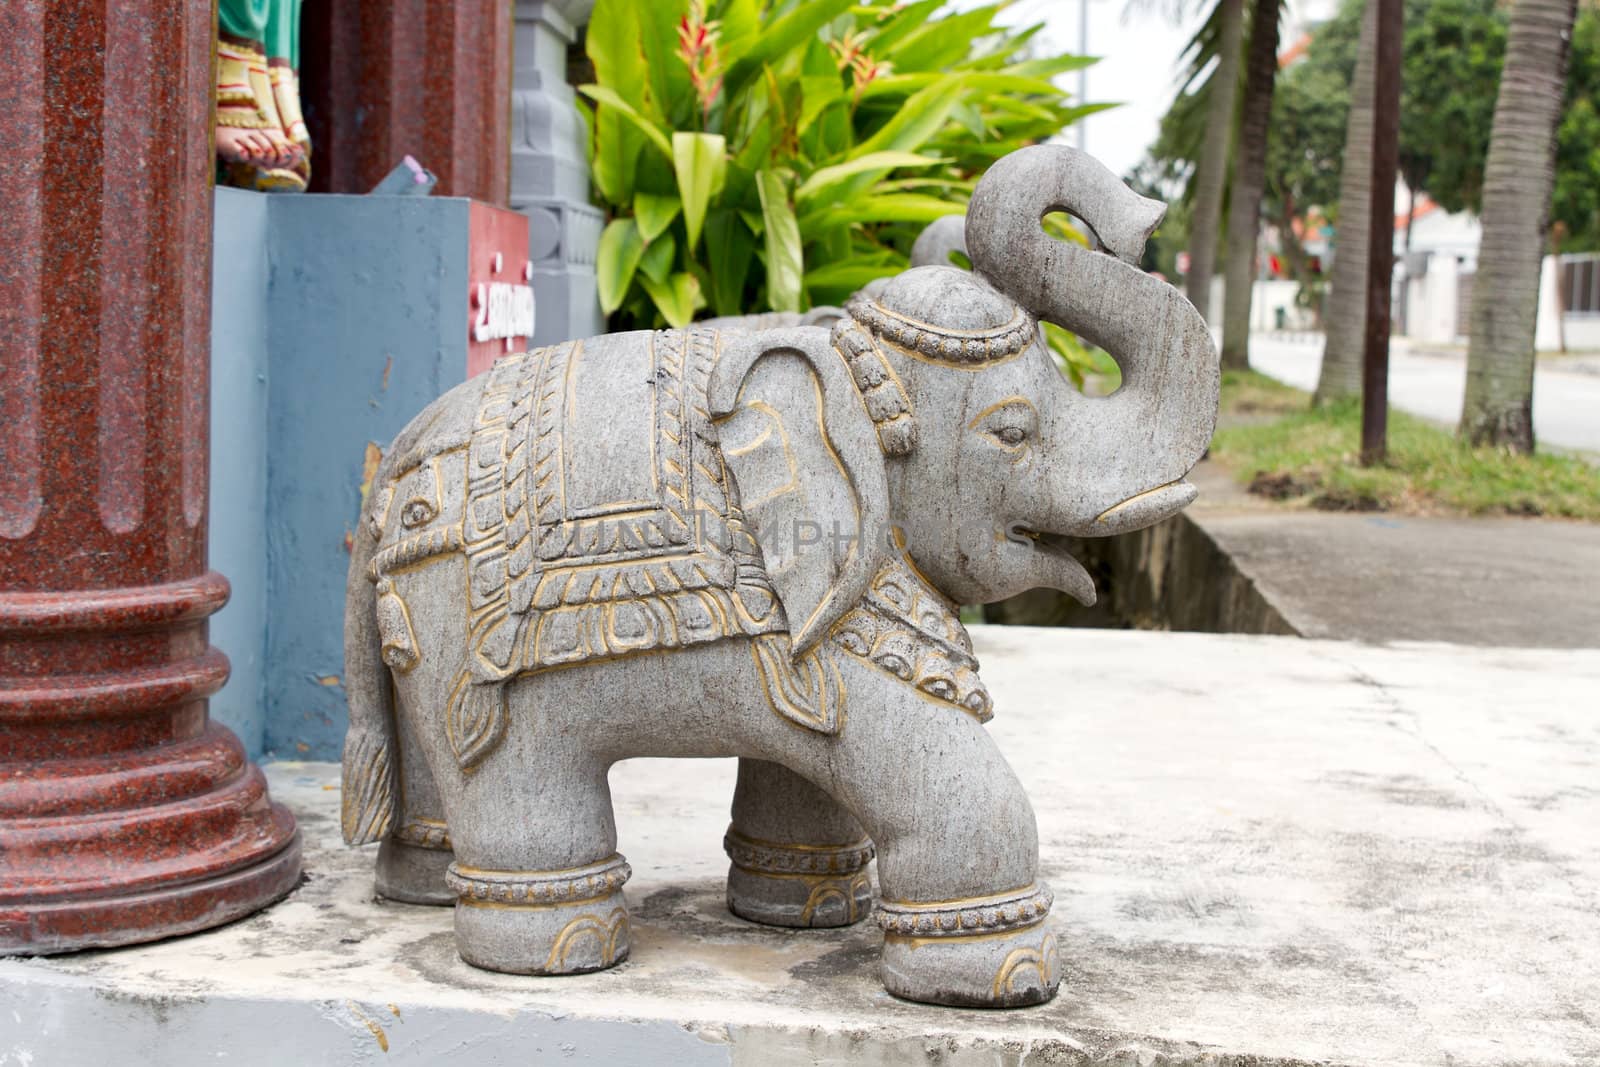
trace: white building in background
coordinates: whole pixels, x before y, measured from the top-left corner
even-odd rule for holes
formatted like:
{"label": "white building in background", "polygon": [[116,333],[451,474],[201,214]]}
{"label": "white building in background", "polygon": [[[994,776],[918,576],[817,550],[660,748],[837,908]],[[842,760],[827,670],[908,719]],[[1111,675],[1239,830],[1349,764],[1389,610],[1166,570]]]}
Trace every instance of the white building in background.
{"label": "white building in background", "polygon": [[[1424,195],[1417,198],[1408,248],[1405,215],[1396,218],[1393,318],[1396,332],[1419,342],[1448,345],[1465,335],[1469,317],[1465,312],[1470,303],[1470,287],[1482,231],[1476,216],[1466,213],[1448,213]],[[1404,205],[1409,197],[1402,182],[1397,185],[1396,205]]]}
{"label": "white building in background", "polygon": [[[1425,197],[1419,197],[1407,251],[1404,215],[1396,219],[1395,331],[1422,344],[1464,345],[1470,329],[1472,293],[1482,229],[1477,217],[1468,213],[1448,213]],[[1545,256],[1542,263],[1535,346],[1540,351],[1600,348],[1600,252]],[[1406,203],[1403,183],[1397,192],[1397,205]]]}

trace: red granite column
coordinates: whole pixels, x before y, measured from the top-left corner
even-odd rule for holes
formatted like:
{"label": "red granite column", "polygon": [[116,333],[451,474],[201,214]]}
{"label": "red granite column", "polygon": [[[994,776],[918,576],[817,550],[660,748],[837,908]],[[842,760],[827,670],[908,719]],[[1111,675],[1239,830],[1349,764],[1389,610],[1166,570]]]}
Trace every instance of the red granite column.
{"label": "red granite column", "polygon": [[304,111],[313,142],[313,191],[366,193],[409,153],[439,177],[438,194],[470,197],[505,207],[507,203],[510,159],[509,138],[512,45],[511,4],[508,0],[307,0],[302,15],[301,81]]}
{"label": "red granite column", "polygon": [[211,211],[211,0],[6,0],[0,7],[0,191],[0,655],[0,952],[37,953],[129,943],[212,926],[249,913],[286,893],[299,878],[299,843],[291,815],[268,799],[265,781],[229,730],[208,721],[207,700],[228,678],[228,661],[208,643],[206,619],[227,600],[227,581],[205,566]]}

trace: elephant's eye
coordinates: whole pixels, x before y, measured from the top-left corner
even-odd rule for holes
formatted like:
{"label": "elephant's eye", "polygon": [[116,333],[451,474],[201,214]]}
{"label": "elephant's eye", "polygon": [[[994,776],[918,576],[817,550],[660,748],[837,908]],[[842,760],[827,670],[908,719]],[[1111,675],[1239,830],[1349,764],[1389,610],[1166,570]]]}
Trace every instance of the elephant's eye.
{"label": "elephant's eye", "polygon": [[1006,426],[993,431],[993,436],[1002,444],[1008,447],[1018,447],[1026,441],[1027,434],[1022,428],[1014,426]]}
{"label": "elephant's eye", "polygon": [[997,446],[1020,457],[1037,430],[1038,414],[1032,403],[1024,397],[1014,396],[988,407],[969,423],[969,428],[982,434]]}
{"label": "elephant's eye", "polygon": [[402,525],[407,528],[411,528],[423,525],[432,520],[436,513],[434,506],[428,501],[420,499],[413,499],[404,506],[401,515]]}

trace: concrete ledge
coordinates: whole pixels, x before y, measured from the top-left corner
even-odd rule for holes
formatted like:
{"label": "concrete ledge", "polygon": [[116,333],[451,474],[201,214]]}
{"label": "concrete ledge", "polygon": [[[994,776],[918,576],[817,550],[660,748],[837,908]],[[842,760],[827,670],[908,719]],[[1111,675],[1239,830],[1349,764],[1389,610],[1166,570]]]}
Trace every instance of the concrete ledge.
{"label": "concrete ledge", "polygon": [[0,1064],[393,1063],[819,1064],[1594,1064],[1600,1055],[1600,653],[1416,646],[1380,648],[1289,638],[982,628],[974,633],[998,710],[991,728],[1036,801],[1046,877],[1055,888],[1066,977],[1061,997],[1045,1007],[1001,1014],[933,1009],[892,1000],[877,984],[875,925],[814,933],[751,927],[725,912],[720,841],[732,788],[732,763],[630,761],[613,772],[621,846],[637,871],[626,892],[636,920],[633,959],[611,973],[534,980],[475,971],[454,957],[448,910],[374,902],[371,850],[345,850],[338,841],[336,767],[288,762],[270,766],[273,794],[295,808],[305,834],[307,881],[282,905],[218,931],[139,948],[0,963]]}
{"label": "concrete ledge", "polygon": [[1436,641],[1489,647],[1594,648],[1600,645],[1600,600],[1583,579],[1600,572],[1600,525],[1562,520],[1498,517],[1458,518],[1322,511],[1279,504],[1243,491],[1228,470],[1203,460],[1188,477],[1201,490],[1197,503],[1168,520],[1129,534],[1074,541],[1071,552],[1089,568],[1102,595],[1090,609],[1055,591],[1035,590],[986,610],[991,621],[1086,627],[1111,627],[1250,634],[1294,634],[1314,638],[1375,642]]}
{"label": "concrete ledge", "polygon": [[1246,575],[1269,605],[1296,632],[1305,636],[1384,642],[1429,639],[1469,645],[1591,649],[1600,644],[1600,598],[1594,594],[1595,575],[1600,573],[1600,525],[1570,521],[1516,518],[1449,518],[1256,510],[1230,514],[1202,512],[1193,517],[1238,573]]}

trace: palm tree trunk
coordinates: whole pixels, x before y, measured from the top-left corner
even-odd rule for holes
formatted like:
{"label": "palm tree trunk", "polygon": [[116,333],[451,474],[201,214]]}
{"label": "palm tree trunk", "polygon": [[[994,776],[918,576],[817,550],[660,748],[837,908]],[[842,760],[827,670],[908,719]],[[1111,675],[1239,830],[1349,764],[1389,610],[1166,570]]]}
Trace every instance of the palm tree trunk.
{"label": "palm tree trunk", "polygon": [[1372,138],[1373,134],[1377,3],[1368,0],[1363,11],[1347,126],[1331,283],[1325,314],[1325,344],[1313,404],[1320,405],[1361,394],[1370,223]]}
{"label": "palm tree trunk", "polygon": [[1227,237],[1222,365],[1226,369],[1248,368],[1248,337],[1260,207],[1263,194],[1271,108],[1277,65],[1280,0],[1254,0],[1247,60],[1245,94],[1230,205]]}
{"label": "palm tree trunk", "polygon": [[1562,104],[1576,0],[1518,0],[1512,11],[1508,44],[1493,121],[1484,182],[1481,243],[1471,311],[1466,390],[1459,432],[1473,445],[1491,444],[1530,454],[1535,446],[1531,411],[1538,288],[1554,177],[1555,130]]}
{"label": "palm tree trunk", "polygon": [[1230,153],[1238,78],[1239,55],[1242,35],[1243,0],[1219,0],[1220,32],[1218,60],[1210,85],[1205,138],[1195,174],[1195,191],[1189,243],[1190,269],[1185,279],[1186,295],[1209,322],[1212,314],[1210,296],[1219,233],[1222,202]]}

